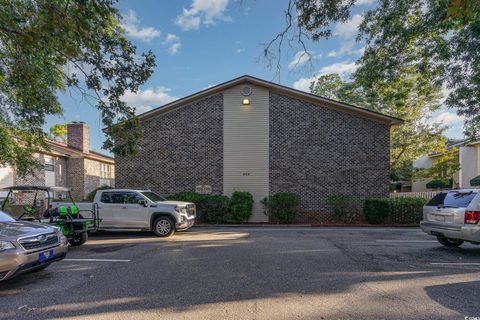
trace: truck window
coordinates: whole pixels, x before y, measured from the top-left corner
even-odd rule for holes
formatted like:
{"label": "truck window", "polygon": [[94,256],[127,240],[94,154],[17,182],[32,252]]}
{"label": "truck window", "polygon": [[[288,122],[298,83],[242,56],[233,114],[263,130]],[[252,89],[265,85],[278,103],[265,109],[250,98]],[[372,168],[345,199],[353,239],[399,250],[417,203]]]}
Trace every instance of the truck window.
{"label": "truck window", "polygon": [[125,203],[126,193],[124,192],[103,192],[100,201],[103,203],[122,204]]}
{"label": "truck window", "polygon": [[144,200],[144,198],[138,194],[133,192],[129,192],[125,194],[125,203],[128,204],[138,204],[139,199],[140,200]]}
{"label": "truck window", "polygon": [[462,208],[467,207],[476,195],[478,193],[471,191],[466,192],[454,191],[450,191],[447,193],[441,193],[435,196],[427,205],[428,206],[446,207],[455,208]]}
{"label": "truck window", "polygon": [[159,195],[153,192],[149,191],[145,191],[140,193],[149,199],[153,202],[166,201],[166,199]]}

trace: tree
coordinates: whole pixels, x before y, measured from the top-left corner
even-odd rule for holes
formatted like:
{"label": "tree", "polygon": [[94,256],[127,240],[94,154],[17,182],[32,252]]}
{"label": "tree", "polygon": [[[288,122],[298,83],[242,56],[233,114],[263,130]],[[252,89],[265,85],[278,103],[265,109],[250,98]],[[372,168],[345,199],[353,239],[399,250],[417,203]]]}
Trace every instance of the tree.
{"label": "tree", "polygon": [[[445,102],[448,107],[455,108],[458,114],[465,116],[466,120],[465,133],[473,138],[480,133],[480,49],[480,1],[476,0],[379,0],[374,8],[366,12],[359,29],[358,40],[364,39],[366,43],[365,51],[360,61],[363,68],[359,70],[366,84],[369,80],[373,83],[392,82],[399,78],[402,67],[409,65],[438,85],[446,87],[450,92]],[[332,36],[332,24],[349,21],[351,8],[358,0],[337,1],[333,0],[318,1],[314,0],[289,0],[287,9],[285,13],[286,25],[265,47],[263,53],[265,57],[278,59],[284,44],[298,43],[301,48],[306,48],[306,39],[315,41]],[[416,47],[416,55],[410,55],[411,47]]]}
{"label": "tree", "polygon": [[119,121],[123,121],[121,126],[116,126],[108,131],[104,147],[117,154],[127,154],[136,152],[136,142],[141,134],[138,121],[134,115],[134,109],[120,99],[126,89],[135,92],[151,75],[156,62],[152,51],[137,55],[136,48],[126,38],[120,22],[122,16],[114,6],[116,0],[30,0],[18,1],[0,0],[0,106],[0,165],[14,165],[20,175],[32,173],[39,165],[32,155],[47,147],[42,127],[47,115],[61,115],[63,110],[57,98],[57,92],[71,88],[81,93],[83,98],[96,106],[101,114],[103,124],[108,127]]}
{"label": "tree", "polygon": [[66,140],[67,132],[67,125],[65,124],[54,124],[49,130],[50,134],[54,139],[58,139],[63,142],[67,141]]}
{"label": "tree", "polygon": [[437,159],[432,167],[427,169],[421,169],[414,173],[414,179],[436,179],[446,181],[452,178],[460,169],[459,157],[459,153],[458,148],[450,148],[444,150],[440,152]]}

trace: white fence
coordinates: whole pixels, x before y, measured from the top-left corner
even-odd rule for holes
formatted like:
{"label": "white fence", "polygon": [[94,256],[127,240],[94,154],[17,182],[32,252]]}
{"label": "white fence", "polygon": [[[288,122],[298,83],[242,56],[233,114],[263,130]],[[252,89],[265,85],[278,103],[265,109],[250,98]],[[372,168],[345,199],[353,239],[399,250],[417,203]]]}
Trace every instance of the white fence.
{"label": "white fence", "polygon": [[422,198],[426,199],[430,199],[434,197],[438,192],[436,191],[427,191],[423,192],[398,192],[390,193],[390,197],[392,198],[411,197]]}

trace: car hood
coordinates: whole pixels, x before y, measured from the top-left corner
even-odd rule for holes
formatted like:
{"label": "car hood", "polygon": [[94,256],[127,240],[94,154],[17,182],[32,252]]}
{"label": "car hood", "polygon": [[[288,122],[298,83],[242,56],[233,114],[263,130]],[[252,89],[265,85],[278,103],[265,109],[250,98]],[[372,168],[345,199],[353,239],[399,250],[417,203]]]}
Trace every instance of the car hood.
{"label": "car hood", "polygon": [[173,201],[167,200],[169,201],[161,201],[157,203],[159,203],[169,205],[175,206],[179,206],[183,207],[187,205],[191,205],[194,203],[178,201]]}
{"label": "car hood", "polygon": [[17,221],[13,222],[0,222],[0,239],[5,240],[14,240],[20,237],[31,235],[34,235],[42,233],[54,232],[53,228],[47,225],[39,223],[26,221]]}

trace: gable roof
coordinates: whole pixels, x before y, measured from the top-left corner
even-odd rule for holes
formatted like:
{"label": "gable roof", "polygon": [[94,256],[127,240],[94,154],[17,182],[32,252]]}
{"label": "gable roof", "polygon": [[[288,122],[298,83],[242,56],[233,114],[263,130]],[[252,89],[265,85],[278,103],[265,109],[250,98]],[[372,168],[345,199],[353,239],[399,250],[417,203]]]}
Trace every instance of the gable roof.
{"label": "gable roof", "polygon": [[244,75],[239,77],[179,99],[167,104],[136,116],[140,119],[145,119],[162,113],[167,112],[199,99],[221,92],[227,89],[240,84],[247,83],[265,88],[271,91],[303,100],[316,104],[321,104],[322,107],[330,108],[363,117],[389,124],[390,126],[403,124],[403,120],[377,112],[369,110],[331,99],[319,96],[299,90],[247,75]]}
{"label": "gable roof", "polygon": [[87,153],[83,152],[80,150],[70,147],[64,143],[52,140],[46,140],[47,144],[50,146],[50,150],[48,150],[44,153],[56,154],[55,155],[67,157],[84,157],[90,159],[108,163],[110,164],[114,164],[114,158],[97,152],[91,150]]}

